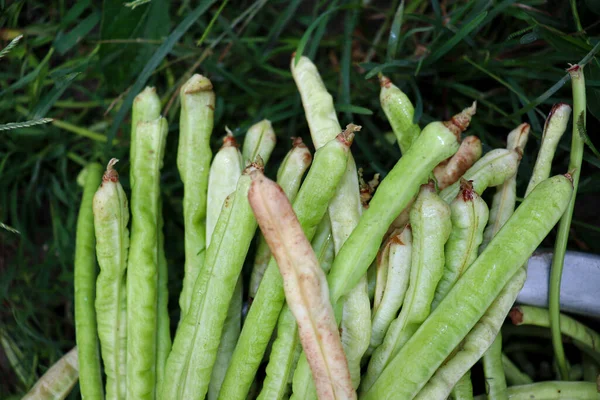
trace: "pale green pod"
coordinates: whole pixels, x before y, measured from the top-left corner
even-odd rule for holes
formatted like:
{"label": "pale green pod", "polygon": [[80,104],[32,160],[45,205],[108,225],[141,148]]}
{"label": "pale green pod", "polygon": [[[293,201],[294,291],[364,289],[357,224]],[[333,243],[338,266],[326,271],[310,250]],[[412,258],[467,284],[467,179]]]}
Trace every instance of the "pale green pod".
{"label": "pale green pod", "polygon": [[513,292],[521,289],[525,281],[526,275],[524,269],[519,269],[506,285],[482,317],[464,339],[454,355],[436,371],[434,375],[419,393],[416,399],[423,400],[447,398],[455,385],[482,356],[487,349],[491,346],[505,319],[514,301]]}
{"label": "pale green pod", "polygon": [[118,173],[112,168],[118,160],[113,158],[109,162],[105,173],[102,178],[102,183],[96,192],[93,201],[94,223],[96,238],[96,254],[100,270],[96,283],[96,299],[95,303],[99,338],[105,373],[107,378],[105,389],[107,399],[125,399],[127,394],[126,377],[127,369],[127,324],[126,273],[129,244],[129,232],[127,226],[129,219],[129,211],[127,197],[119,181]]}
{"label": "pale green pod", "polygon": [[568,104],[562,103],[557,103],[551,110],[545,122],[541,145],[529,183],[526,192],[528,194],[542,181],[550,176],[551,167],[555,152],[561,138],[566,130],[570,117],[572,109]]}
{"label": "pale green pod", "polygon": [[459,194],[450,205],[452,228],[449,238],[445,246],[445,264],[442,276],[437,286],[431,307],[435,309],[451,289],[460,277],[477,258],[478,250],[483,239],[483,234],[488,218],[489,213],[487,204],[473,189],[469,181],[462,180]]}
{"label": "pale green pod", "polygon": [[559,219],[568,205],[573,190],[571,181],[567,177],[559,175],[540,183],[522,203],[484,251],[464,274],[445,298],[391,361],[368,392],[364,393],[364,400],[383,399],[412,399],[465,337],[493,302],[502,290]]}
{"label": "pale green pod", "polygon": [[470,371],[467,371],[463,376],[456,384],[453,389],[450,395],[450,400],[473,400],[473,389]]}
{"label": "pale green pod", "polygon": [[[132,106],[131,127],[130,144],[131,142],[130,153],[130,159],[133,160],[136,156],[136,150],[137,150],[133,144],[136,142],[136,129],[139,122],[144,122],[156,120],[160,116],[161,106],[160,99],[154,87],[147,87],[135,97]],[[130,173],[131,186],[134,182],[133,170]]]}
{"label": "pale green pod", "polygon": [[421,130],[419,126],[413,122],[414,116],[414,108],[411,102],[404,92],[403,92],[386,77],[380,74],[379,79],[381,88],[380,95],[380,102],[395,135],[402,154],[403,156],[411,145],[416,136],[418,136]]}
{"label": "pale green pod", "polygon": [[405,297],[408,286],[411,268],[412,244],[412,229],[407,225],[402,231],[390,238],[386,247],[387,253],[388,271],[384,279],[380,280],[383,294],[380,303],[373,311],[371,336],[370,345],[368,352],[370,354],[381,344],[389,326],[396,317]]}
{"label": "pale green pod", "polygon": [[158,235],[158,277],[157,288],[158,292],[157,299],[157,325],[156,370],[156,393],[162,392],[162,387],[164,380],[166,361],[171,350],[172,342],[170,328],[170,319],[168,309],[168,301],[169,297],[168,290],[168,265],[164,248],[164,220],[162,214],[162,198],[159,196],[159,220],[158,224],[159,228]]}
{"label": "pale green pod", "polygon": [[160,398],[167,399],[203,398],[207,393],[211,374],[217,355],[219,343],[215,338],[221,337],[226,316],[225,310],[229,308],[243,264],[257,225],[248,201],[247,194],[251,181],[250,174],[262,168],[252,163],[244,172],[240,178],[235,192],[224,201],[222,210],[213,234],[213,240],[208,248],[204,266],[195,284],[189,311],[179,325],[167,363],[165,382]]}
{"label": "pale green pod", "polygon": [[[497,187],[496,192],[493,198],[490,213],[489,223],[484,232],[484,239],[479,252],[483,250],[512,214],[514,210],[516,202],[516,173],[507,179],[504,183]],[[509,133],[507,141],[507,150],[516,150],[523,153],[527,141],[530,128],[529,124],[523,123]]]}
{"label": "pale green pod", "polygon": [[328,273],[334,260],[335,250],[334,243],[329,215],[326,213],[317,228],[311,244],[316,254],[322,269],[326,273]]}
{"label": "pale green pod", "polygon": [[265,119],[251,126],[245,136],[242,151],[244,165],[257,161],[257,157],[260,156],[264,164],[267,163],[276,145],[276,136],[270,121]]}
{"label": "pale green pod", "polygon": [[206,213],[206,248],[208,248],[223,205],[226,197],[235,191],[240,176],[244,167],[242,155],[238,148],[238,144],[230,131],[223,139],[223,144],[221,148],[215,156],[210,168],[208,184],[207,210]]}
{"label": "pale green pod", "polygon": [[191,299],[193,286],[204,261],[206,249],[206,219],[208,180],[212,154],[210,142],[214,121],[215,95],[211,81],[202,75],[195,74],[181,87],[180,94],[181,111],[179,122],[179,144],[177,156],[177,165],[184,188],[183,200],[185,259],[183,287],[179,299],[182,318],[186,315]]}
{"label": "pale green pod", "polygon": [[[474,189],[480,196],[486,188],[500,185],[509,177],[514,175],[517,171],[518,163],[521,158],[521,154],[517,151],[512,151],[505,149],[496,149],[487,153],[468,170],[462,177],[466,180],[472,180]],[[460,182],[456,182],[441,191],[440,195],[444,201],[449,203],[455,198],[459,191]]]}
{"label": "pale green pod", "polygon": [[[298,192],[303,176],[313,160],[310,151],[300,138],[294,138],[292,149],[287,153],[278,170],[277,175],[277,181],[291,201],[293,202]],[[263,236],[259,232],[258,242],[249,287],[249,297],[254,298],[265,271],[271,258],[271,252]]]}
{"label": "pale green pod", "polygon": [[436,192],[433,182],[422,186],[410,214],[410,220],[413,236],[409,284],[402,308],[398,317],[390,324],[382,343],[374,352],[370,361],[361,387],[364,391],[368,391],[389,363],[430,314],[431,305],[437,285],[443,274],[445,257],[444,246],[448,239],[452,228],[450,207],[440,197]]}
{"label": "pale green pod", "polygon": [[100,352],[98,342],[98,333],[95,306],[97,270],[95,255],[95,240],[93,206],[93,196],[101,182],[103,169],[101,165],[96,163],[90,163],[82,170],[78,177],[78,181],[83,188],[83,192],[77,220],[74,268],[74,306],[77,350],[80,360],[80,385],[82,396],[87,399],[103,399]]}
{"label": "pale green pod", "polygon": [[21,400],[61,400],[67,397],[78,380],[79,374],[79,364],[78,359],[77,346],[67,353],[53,365],[46,372],[35,384],[30,390]]}
{"label": "pale green pod", "polygon": [[507,383],[502,361],[502,336],[500,330],[493,341],[482,357],[482,363],[486,380],[486,393],[490,398],[490,400],[498,400],[507,399]]}
{"label": "pale green pod", "polygon": [[157,354],[160,331],[158,326],[159,266],[159,234],[161,228],[160,191],[160,171],[162,167],[168,128],[167,120],[161,117],[154,121],[139,122],[136,128],[135,142],[131,146],[136,148],[136,157],[131,159],[132,189],[131,204],[132,222],[129,256],[127,270],[127,397],[139,399],[154,398],[157,378]]}

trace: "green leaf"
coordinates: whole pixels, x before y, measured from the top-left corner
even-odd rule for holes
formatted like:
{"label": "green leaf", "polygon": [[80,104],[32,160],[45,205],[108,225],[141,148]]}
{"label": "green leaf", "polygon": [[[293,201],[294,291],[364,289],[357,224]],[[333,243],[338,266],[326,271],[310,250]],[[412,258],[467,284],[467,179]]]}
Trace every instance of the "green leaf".
{"label": "green leaf", "polygon": [[18,43],[23,37],[23,35],[19,35],[10,42],[5,48],[0,51],[0,59],[7,55]]}
{"label": "green leaf", "polygon": [[[106,149],[106,153],[110,152],[112,145],[112,141],[116,135],[118,129],[125,116],[129,111],[135,97],[144,87],[153,72],[167,55],[178,41],[189,29],[209,8],[217,0],[203,0],[172,32],[165,41],[155,52],[138,76],[124,100],[112,124],[108,134],[108,140]],[[152,5],[158,2],[153,1]]]}
{"label": "green leaf", "polygon": [[320,22],[333,13],[341,9],[341,7],[336,7],[322,14],[316,19],[312,22],[303,35],[298,44],[295,54],[294,62],[296,65],[302,56],[307,43],[313,31],[319,26]]}
{"label": "green leaf", "polygon": [[95,12],[84,19],[75,27],[67,33],[60,31],[55,38],[53,45],[59,54],[62,55],[70,50],[80,41],[89,34],[100,21],[100,14]]}
{"label": "green leaf", "polygon": [[341,112],[354,114],[369,115],[373,115],[373,111],[367,108],[353,105],[351,104],[335,104],[335,107],[336,111]]}
{"label": "green leaf", "polygon": [[50,109],[79,74],[80,73],[72,73],[61,79],[62,80],[57,81],[53,89],[51,90],[42,97],[34,109],[31,114],[33,118],[40,118],[46,115]]}
{"label": "green leaf", "polygon": [[404,11],[404,0],[401,1],[395,14],[392,25],[390,31],[387,48],[387,55],[386,60],[391,61],[395,59],[397,52],[400,33],[402,27],[402,23]]}

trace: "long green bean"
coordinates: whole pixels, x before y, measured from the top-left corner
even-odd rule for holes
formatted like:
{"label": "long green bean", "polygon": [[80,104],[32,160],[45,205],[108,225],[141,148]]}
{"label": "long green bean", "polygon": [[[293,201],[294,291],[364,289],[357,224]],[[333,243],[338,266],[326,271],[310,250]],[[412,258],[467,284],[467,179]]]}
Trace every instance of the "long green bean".
{"label": "long green bean", "polygon": [[470,267],[432,314],[390,362],[377,381],[365,395],[363,399],[397,399],[410,398],[416,394],[477,322],[489,307],[499,293],[559,219],[567,205],[572,193],[572,182],[564,176],[556,176],[543,182],[526,198],[485,250]]}
{"label": "long green bean", "polygon": [[[534,381],[525,373],[520,370],[506,355],[502,353],[501,356],[501,365],[505,373],[506,379],[511,385],[521,385],[530,384]],[[485,364],[485,358],[484,361]]]}
{"label": "long green bean", "polygon": [[[598,398],[598,392],[595,383],[581,382],[548,381],[546,382],[540,382],[526,385],[514,386],[508,388],[508,398],[511,400],[530,400],[534,399],[545,400],[590,400]],[[482,400],[486,397],[478,396],[477,395],[476,399]]]}
{"label": "long green bean", "polygon": [[82,396],[87,399],[103,399],[103,394],[100,361],[100,353],[98,343],[98,332],[95,307],[94,308],[97,271],[95,253],[94,219],[92,206],[94,195],[100,184],[104,170],[100,164],[95,163],[87,165],[77,179],[83,187],[83,193],[77,221],[74,270],[75,310],[75,320],[77,351],[80,360],[80,385]]}
{"label": "long green bean", "polygon": [[61,400],[67,397],[78,380],[79,374],[78,349],[75,347],[67,353],[53,365],[46,372],[35,384],[30,390],[21,400]]}
{"label": "long green bean", "polygon": [[579,130],[580,123],[585,130],[586,122],[586,95],[585,80],[582,66],[576,65],[569,69],[572,84],[573,108],[573,123],[569,170],[573,177],[574,189],[571,201],[559,224],[551,269],[548,304],[549,304],[553,349],[562,379],[568,379],[569,375],[561,337],[560,290],[564,260],[570,228],[581,171],[584,145],[584,139]]}
{"label": "long green bean", "polygon": [[102,183],[94,196],[93,206],[95,231],[97,240],[96,251],[100,272],[97,279],[96,288],[97,295],[95,303],[101,351],[105,369],[106,378],[106,397],[110,399],[125,399],[127,392],[126,382],[127,356],[127,326],[126,273],[129,242],[129,233],[127,226],[129,219],[129,211],[127,198],[119,180],[118,173],[112,168],[118,160],[113,158],[109,162],[105,173],[102,178]]}

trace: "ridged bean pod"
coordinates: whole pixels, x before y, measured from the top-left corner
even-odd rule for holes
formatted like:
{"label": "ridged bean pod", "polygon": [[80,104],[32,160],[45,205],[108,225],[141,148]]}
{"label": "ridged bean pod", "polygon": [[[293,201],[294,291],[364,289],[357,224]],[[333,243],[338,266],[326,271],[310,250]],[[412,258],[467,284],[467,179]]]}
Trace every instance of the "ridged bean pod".
{"label": "ridged bean pod", "polygon": [[285,294],[288,304],[298,323],[300,339],[312,371],[319,399],[356,399],[342,346],[332,306],[330,302],[325,276],[296,216],[289,201],[279,186],[263,176],[256,174],[253,178],[252,186],[248,194],[249,200],[263,233],[276,259],[284,281]]}
{"label": "ridged bean pod", "polygon": [[[588,382],[549,381],[509,387],[507,392],[509,400],[528,400],[533,399],[556,400],[582,400],[597,399],[598,395],[597,384]],[[483,400],[486,398],[477,395],[476,400]]]}
{"label": "ridged bean pod", "polygon": [[[495,149],[486,154],[470,168],[465,173],[462,177],[466,180],[472,180],[474,191],[481,195],[488,187],[492,187],[500,185],[509,177],[514,175],[517,171],[518,162],[521,158],[521,152],[504,149]],[[455,198],[459,191],[460,183],[456,182],[441,191],[440,195],[444,201],[449,203]]]}
{"label": "ridged bean pod", "polygon": [[471,266],[430,316],[390,362],[379,378],[363,398],[367,400],[372,399],[404,399],[414,397],[482,316],[508,282],[559,219],[566,208],[572,193],[572,183],[567,177],[559,175],[542,182],[518,208],[485,250]]}
{"label": "ridged bean pod", "polygon": [[395,135],[402,154],[403,155],[407,152],[415,138],[418,136],[421,130],[419,126],[413,122],[414,114],[414,109],[413,105],[404,92],[403,92],[386,77],[380,74],[379,79],[381,88],[380,95],[380,102]]}
{"label": "ridged bean pod", "polygon": [[[282,188],[292,203],[298,192],[303,176],[310,165],[312,161],[312,156],[308,148],[303,142],[301,138],[294,138],[292,148],[286,155],[279,168],[277,174],[277,182]],[[249,287],[249,297],[254,298],[271,257],[271,252],[262,234],[259,234],[257,247]]]}
{"label": "ridged bean pod", "polygon": [[166,311],[166,307],[159,310],[160,273],[159,240],[161,230],[160,191],[159,184],[167,134],[167,121],[160,117],[152,121],[139,121],[136,127],[132,149],[136,148],[131,160],[131,174],[132,188],[131,203],[132,223],[129,256],[127,268],[127,397],[139,399],[154,398],[158,370],[157,363],[160,343],[164,344],[158,314]]}
{"label": "ridged bean pod", "polygon": [[439,164],[434,168],[433,172],[436,179],[439,190],[442,190],[458,181],[471,166],[481,158],[482,152],[482,145],[480,139],[476,136],[468,136],[463,139],[457,152],[453,156]]}
{"label": "ridged bean pod", "polygon": [[165,383],[161,396],[164,399],[174,399],[203,398],[207,392],[213,367],[216,359],[219,342],[214,338],[221,337],[226,316],[224,310],[228,309],[249,247],[256,228],[256,221],[248,203],[247,194],[251,182],[250,174],[258,170],[262,170],[262,165],[250,164],[239,179],[235,192],[226,198],[213,234],[213,239],[208,248],[204,266],[195,283],[189,311],[179,325],[167,363]]}
{"label": "ridged bean pod", "polygon": [[256,161],[257,156],[260,156],[265,164],[267,163],[271,155],[276,144],[276,137],[271,122],[265,119],[251,126],[245,136],[242,151],[243,160],[245,165]]}
{"label": "ridged bean pod", "polygon": [[194,74],[182,87],[180,91],[181,110],[179,124],[179,144],[177,156],[177,165],[184,187],[183,202],[184,224],[185,261],[183,285],[179,300],[182,318],[186,315],[191,299],[193,286],[200,270],[203,266],[206,249],[206,220],[208,179],[212,155],[210,143],[214,120],[215,95],[211,81],[202,75]]}
{"label": "ridged bean pod", "polygon": [[100,271],[96,284],[96,291],[97,295],[95,303],[98,326],[98,334],[100,341],[106,379],[106,399],[125,399],[127,394],[126,380],[127,366],[127,320],[126,273],[129,244],[129,232],[127,226],[129,219],[129,211],[127,197],[119,181],[118,173],[113,167],[118,160],[111,159],[102,178],[102,183],[94,195],[93,207],[96,238],[96,253]]}
{"label": "ridged bean pod", "polygon": [[76,347],[67,353],[53,365],[46,372],[35,384],[30,390],[21,400],[61,400],[67,397],[78,380],[79,372],[78,352]]}
{"label": "ridged bean pod", "polygon": [[[247,315],[220,393],[219,399],[245,399],[265,352],[285,300],[281,275],[277,268],[276,262],[273,258],[269,263],[258,290]],[[316,152],[313,162],[293,204],[294,209],[308,239],[312,239],[320,222],[325,214],[329,203],[346,168],[349,149],[357,127],[351,125],[349,128]]]}
{"label": "ridged bean pod", "polygon": [[482,241],[484,229],[488,220],[489,213],[487,204],[473,189],[471,183],[463,179],[461,183],[460,192],[450,205],[452,226],[451,232],[445,247],[445,264],[443,274],[437,286],[431,309],[435,309],[454,285],[459,278],[469,267],[477,257],[479,247]]}
{"label": "ridged bean pod", "polygon": [[75,320],[77,351],[80,359],[80,386],[83,399],[102,399],[103,395],[100,354],[98,342],[98,332],[95,307],[96,283],[97,271],[95,253],[95,241],[93,207],[93,197],[101,182],[103,171],[101,164],[93,163],[86,166],[78,178],[78,182],[84,189],[77,221],[74,269],[74,280]]}
{"label": "ridged bean pod", "polygon": [[452,228],[450,207],[438,196],[432,181],[422,186],[410,213],[410,217],[413,239],[409,284],[402,308],[398,317],[390,324],[382,343],[373,353],[361,386],[362,392],[367,392],[378,378],[387,365],[430,314],[431,303],[435,293],[436,287],[442,276],[444,268],[444,246],[448,239]]}

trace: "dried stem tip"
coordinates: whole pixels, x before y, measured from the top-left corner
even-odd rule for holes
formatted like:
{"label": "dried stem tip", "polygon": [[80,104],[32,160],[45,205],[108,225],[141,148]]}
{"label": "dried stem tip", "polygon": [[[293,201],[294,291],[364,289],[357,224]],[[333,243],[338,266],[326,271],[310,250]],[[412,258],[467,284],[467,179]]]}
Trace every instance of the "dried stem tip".
{"label": "dried stem tip", "polygon": [[460,178],[460,194],[465,202],[468,201],[472,201],[474,197],[473,182],[472,180],[465,180],[464,178]]}
{"label": "dried stem tip", "polygon": [[451,131],[456,135],[457,139],[460,139],[460,134],[465,131],[468,127],[470,123],[472,117],[476,112],[476,101],[474,101],[472,105],[464,109],[459,113],[453,116],[449,121],[445,121],[444,124]]}
{"label": "dried stem tip", "polygon": [[520,325],[523,321],[523,313],[519,306],[513,307],[509,313],[509,317],[510,317],[513,324],[516,325]]}
{"label": "dried stem tip", "polygon": [[105,173],[103,174],[102,181],[105,182],[111,181],[114,182],[118,182],[119,178],[119,175],[117,171],[113,169],[114,165],[120,160],[113,158],[108,162],[107,167]]}
{"label": "dried stem tip", "polygon": [[346,126],[346,128],[344,131],[337,135],[337,139],[341,142],[345,144],[349,147],[350,147],[353,141],[356,132],[360,131],[362,127],[361,126],[351,123]]}
{"label": "dried stem tip", "polygon": [[223,139],[223,143],[221,148],[232,147],[239,147],[239,146],[231,130],[227,127],[225,127],[226,132],[226,136]]}
{"label": "dried stem tip", "polygon": [[380,73],[378,75],[380,86],[383,87],[389,88],[391,84],[391,80],[387,77]]}
{"label": "dried stem tip", "polygon": [[295,148],[302,147],[300,148],[305,148],[307,147],[304,143],[302,138],[300,137],[291,137],[292,141],[292,147]]}

